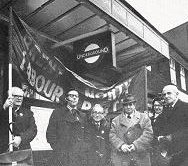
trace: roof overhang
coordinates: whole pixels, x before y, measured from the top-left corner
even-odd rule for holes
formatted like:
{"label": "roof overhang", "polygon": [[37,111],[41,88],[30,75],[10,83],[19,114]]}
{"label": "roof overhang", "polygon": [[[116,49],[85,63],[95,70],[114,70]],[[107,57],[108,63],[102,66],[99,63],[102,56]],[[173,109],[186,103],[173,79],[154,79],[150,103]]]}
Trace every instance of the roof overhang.
{"label": "roof overhang", "polygon": [[[114,33],[115,39],[116,65],[123,73],[135,70],[142,66],[154,63],[162,58],[169,58],[169,47],[168,42],[159,35],[154,29],[141,19],[124,4],[119,0],[55,0],[24,0],[26,1],[19,0],[17,1],[13,1],[12,6],[15,11],[29,26],[38,31],[44,36],[52,40],[54,43],[53,47],[58,47],[63,46],[68,48],[71,50],[72,41],[77,39],[84,34],[92,33],[107,27]],[[7,17],[1,16],[4,21],[8,21]],[[5,10],[6,3],[2,9],[7,13]]]}

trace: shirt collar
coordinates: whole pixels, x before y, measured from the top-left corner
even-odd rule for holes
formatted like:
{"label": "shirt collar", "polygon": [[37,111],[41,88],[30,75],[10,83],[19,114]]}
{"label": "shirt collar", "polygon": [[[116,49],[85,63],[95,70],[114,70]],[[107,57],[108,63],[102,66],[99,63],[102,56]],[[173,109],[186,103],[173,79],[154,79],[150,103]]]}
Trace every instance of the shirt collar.
{"label": "shirt collar", "polygon": [[126,117],[127,119],[129,115],[131,118],[132,119],[135,115],[135,110],[134,112],[130,114],[130,115],[126,113],[124,114]]}
{"label": "shirt collar", "polygon": [[174,107],[178,100],[178,97],[176,100],[171,106]]}
{"label": "shirt collar", "polygon": [[70,105],[67,105],[67,108],[71,111],[73,109],[77,109],[77,107],[72,108]]}
{"label": "shirt collar", "polygon": [[155,114],[154,118],[156,118],[162,113],[158,114]]}

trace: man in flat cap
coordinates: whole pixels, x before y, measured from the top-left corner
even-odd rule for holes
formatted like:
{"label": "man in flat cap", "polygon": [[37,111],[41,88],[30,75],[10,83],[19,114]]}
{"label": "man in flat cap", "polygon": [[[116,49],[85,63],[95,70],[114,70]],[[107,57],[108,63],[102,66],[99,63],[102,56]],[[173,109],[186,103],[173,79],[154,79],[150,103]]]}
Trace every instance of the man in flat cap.
{"label": "man in flat cap", "polygon": [[116,166],[149,166],[151,165],[150,160],[150,156],[149,152],[150,144],[153,138],[153,132],[150,119],[149,118],[145,113],[138,112],[135,107],[136,100],[135,99],[132,95],[128,94],[122,98],[121,102],[123,106],[121,114],[113,119],[112,121],[110,133],[109,135],[110,141],[112,144],[112,152],[111,156],[113,164]]}

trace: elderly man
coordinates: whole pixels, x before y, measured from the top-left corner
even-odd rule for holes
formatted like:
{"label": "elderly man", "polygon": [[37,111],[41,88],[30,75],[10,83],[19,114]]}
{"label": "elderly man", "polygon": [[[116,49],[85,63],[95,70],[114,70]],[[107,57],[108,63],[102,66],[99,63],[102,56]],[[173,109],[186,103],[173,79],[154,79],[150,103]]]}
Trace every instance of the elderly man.
{"label": "elderly man", "polygon": [[67,94],[66,99],[65,97],[66,103],[65,105],[58,108],[53,111],[48,124],[46,135],[47,141],[51,146],[53,150],[54,154],[53,155],[50,159],[47,164],[50,166],[82,166],[87,165],[87,157],[86,153],[88,150],[89,143],[88,143],[86,127],[87,126],[86,122],[87,122],[85,114],[81,112],[77,106],[78,104],[79,99],[79,95],[77,91],[75,90],[70,90]]}
{"label": "elderly man", "polygon": [[157,124],[154,126],[156,126],[156,130],[154,130],[154,133],[157,138],[158,136],[158,140],[160,144],[167,152],[167,156],[172,157],[171,161],[170,162],[170,166],[187,166],[188,164],[188,143],[187,145],[188,137],[188,103],[186,103],[182,102],[179,98],[179,92],[176,86],[174,85],[168,85],[163,88],[162,92],[164,99],[166,105],[165,106],[163,112],[158,118]]}
{"label": "elderly man", "polygon": [[138,166],[150,166],[150,155],[148,151],[151,142],[153,137],[153,132],[150,119],[149,118],[145,113],[138,112],[135,108],[135,105],[136,101],[132,95],[128,94],[128,95],[124,97],[121,101],[123,105],[123,110],[121,114],[112,120],[111,128],[110,133],[110,141],[112,144],[112,161],[115,166],[127,166],[131,165]]}
{"label": "elderly man", "polygon": [[110,124],[106,119],[105,117],[106,115],[105,109],[99,104],[95,104],[91,111],[91,117],[89,118],[88,129],[89,129],[91,146],[89,150],[88,161],[88,165],[91,166],[109,166],[110,162],[110,151],[109,136]]}
{"label": "elderly man", "polygon": [[30,143],[35,137],[37,133],[37,127],[35,123],[35,120],[33,116],[33,112],[29,109],[24,107],[22,103],[23,103],[23,97],[24,93],[23,90],[18,87],[12,87],[11,92],[8,92],[12,94],[12,98],[8,97],[3,106],[4,109],[6,109],[10,106],[12,106],[13,114],[13,135],[14,135],[13,139],[11,143],[13,144],[15,150],[18,149],[22,150],[25,149],[29,149],[31,148]]}

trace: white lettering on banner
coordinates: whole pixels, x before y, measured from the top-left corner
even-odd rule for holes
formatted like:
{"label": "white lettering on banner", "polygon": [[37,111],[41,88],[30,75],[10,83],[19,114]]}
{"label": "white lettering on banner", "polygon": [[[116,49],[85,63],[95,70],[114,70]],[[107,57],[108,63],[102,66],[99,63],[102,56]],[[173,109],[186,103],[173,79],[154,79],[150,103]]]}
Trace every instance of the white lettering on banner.
{"label": "white lettering on banner", "polygon": [[54,91],[51,98],[52,101],[56,100],[56,102],[57,102],[61,101],[59,99],[63,94],[63,89],[59,86],[57,86]]}
{"label": "white lettering on banner", "polygon": [[47,90],[49,86],[49,85],[51,82],[51,80],[48,80],[44,88],[44,93],[46,97],[50,98],[51,95],[56,85],[57,84],[53,83],[49,91],[47,93]]}
{"label": "white lettering on banner", "polygon": [[85,90],[85,96],[90,98],[103,99],[107,97],[108,97],[108,100],[114,100],[118,98],[122,93],[123,91],[123,86],[125,89],[126,90],[128,86],[128,82],[131,80],[129,80],[125,82],[124,83],[117,86],[111,90],[105,93],[103,92],[99,92],[95,93],[92,89],[90,92],[89,88]]}
{"label": "white lettering on banner", "polygon": [[85,96],[91,98],[95,98],[94,93],[94,91],[91,91],[90,93],[89,89],[86,89],[85,92]]}
{"label": "white lettering on banner", "polygon": [[26,57],[26,51],[23,51],[22,53],[23,57],[22,61],[20,65],[20,69],[24,70],[24,65],[26,62],[25,55]]}
{"label": "white lettering on banner", "polygon": [[45,80],[44,76],[40,75],[36,77],[36,82],[35,86],[37,91],[40,92],[43,90],[45,84]]}
{"label": "white lettering on banner", "polygon": [[33,86],[35,85],[36,71],[34,70],[32,70],[30,63],[28,63],[27,70],[27,74],[30,85]]}
{"label": "white lettering on banner", "polygon": [[[33,39],[28,35],[26,34],[23,38],[24,43],[26,48],[25,47],[26,51],[23,51],[23,59],[21,64],[20,67],[23,71],[24,67],[23,69],[24,66],[23,66],[25,63],[25,58],[26,54],[30,56],[31,60],[40,67],[43,67],[43,62],[44,64],[45,60],[47,61],[52,70],[57,72],[57,70],[59,74],[63,74],[64,72],[65,71],[61,68],[59,68],[55,61],[49,58],[41,49],[38,45],[34,43]],[[39,56],[36,55],[40,54],[39,55]]]}
{"label": "white lettering on banner", "polygon": [[[60,97],[62,96],[64,92],[63,93],[63,88],[59,87],[61,86],[56,86],[55,82],[54,84],[53,82],[51,86],[50,87],[51,80],[47,80],[47,82],[45,78],[43,75],[39,75],[37,76],[36,70],[35,70],[32,68],[30,63],[28,63],[27,70],[28,81],[30,84],[30,85],[34,87],[37,91],[38,92],[44,93],[46,97],[51,99],[51,101],[55,101],[58,102],[60,101]],[[48,92],[46,91],[49,90]]]}
{"label": "white lettering on banner", "polygon": [[108,92],[108,100],[115,100],[117,96],[116,97],[115,89],[112,89],[112,90]]}
{"label": "white lettering on banner", "polygon": [[28,51],[33,42],[31,38],[26,34],[23,38],[23,40],[27,49]]}
{"label": "white lettering on banner", "polygon": [[86,110],[87,110],[91,109],[91,105],[92,106],[90,102],[88,101],[83,101],[81,109]]}
{"label": "white lettering on banner", "polygon": [[102,98],[100,99],[107,97],[107,93],[99,92],[95,94],[95,98],[100,98],[98,99]]}

